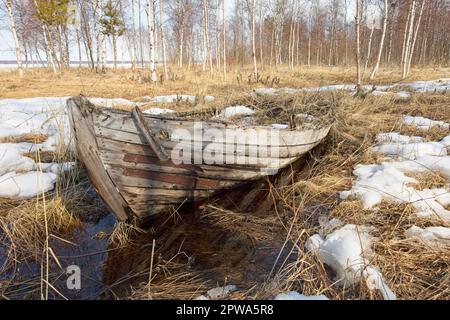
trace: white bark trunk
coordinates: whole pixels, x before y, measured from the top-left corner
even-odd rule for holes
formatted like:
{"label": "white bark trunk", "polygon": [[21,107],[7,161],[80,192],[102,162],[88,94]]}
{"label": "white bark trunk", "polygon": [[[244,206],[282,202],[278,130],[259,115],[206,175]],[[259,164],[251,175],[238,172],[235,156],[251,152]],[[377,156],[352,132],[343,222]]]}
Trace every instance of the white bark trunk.
{"label": "white bark trunk", "polygon": [[415,45],[417,40],[417,38],[419,31],[420,25],[422,18],[424,8],[426,0],[422,0],[422,4],[420,10],[419,15],[416,26],[413,39],[410,50],[409,51],[409,55],[407,63],[406,76],[408,76],[410,71],[410,68],[414,52]]}
{"label": "white bark trunk", "polygon": [[369,78],[371,80],[373,80],[378,70],[380,63],[382,55],[384,44],[386,33],[387,28],[388,10],[388,0],[384,0],[384,11],[383,26],[382,33],[380,41],[379,49],[376,63],[373,69]]}
{"label": "white bark trunk", "polygon": [[255,18],[256,4],[256,0],[253,0],[252,5],[252,53],[253,63],[254,75],[255,81],[257,80],[258,76],[258,71],[256,57],[256,27]]}
{"label": "white bark trunk", "polygon": [[167,65],[166,52],[165,36],[164,32],[163,17],[163,0],[161,0],[159,1],[160,9],[160,29],[161,37],[162,53],[163,57],[164,75],[165,79],[169,78],[168,77]]}
{"label": "white bark trunk", "polygon": [[15,47],[17,63],[18,67],[19,75],[21,78],[23,75],[23,68],[22,63],[21,50],[17,34],[17,31],[14,18],[13,11],[13,7],[12,0],[7,0],[5,1],[9,19],[11,31],[12,32],[15,44]]}
{"label": "white bark trunk", "polygon": [[402,79],[406,78],[408,74],[408,64],[411,47],[413,32],[414,23],[416,7],[416,0],[413,0],[411,5],[410,18],[407,35],[406,42],[405,51],[402,63]]}
{"label": "white bark trunk", "polygon": [[227,76],[227,56],[226,52],[227,48],[226,41],[226,24],[225,5],[225,0],[223,0],[222,3],[222,10],[223,36],[223,70],[225,80]]}
{"label": "white bark trunk", "polygon": [[149,54],[150,62],[149,60],[150,74],[150,79],[152,82],[156,82],[157,80],[156,68],[155,63],[154,40],[154,11],[153,0],[147,0],[147,16],[149,31],[148,29],[149,37]]}
{"label": "white bark trunk", "polygon": [[356,44],[356,52],[355,56],[356,60],[357,78],[356,76],[357,86],[357,92],[358,94],[361,90],[361,80],[360,59],[360,28],[361,8],[361,4],[360,0],[356,0],[356,14],[355,18]]}

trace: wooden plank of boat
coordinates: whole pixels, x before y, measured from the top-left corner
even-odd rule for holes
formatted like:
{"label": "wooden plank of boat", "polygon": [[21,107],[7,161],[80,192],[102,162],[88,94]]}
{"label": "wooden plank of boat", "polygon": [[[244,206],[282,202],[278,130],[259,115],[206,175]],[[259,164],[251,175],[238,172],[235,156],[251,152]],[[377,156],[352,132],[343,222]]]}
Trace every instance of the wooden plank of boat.
{"label": "wooden plank of boat", "polygon": [[[178,151],[195,150],[201,154],[210,155],[210,158],[218,158],[221,154],[224,157],[238,153],[240,155],[250,159],[243,163],[254,163],[255,158],[262,160],[264,159],[260,155],[268,154],[266,156],[274,155],[275,158],[289,158],[298,156],[312,149],[323,138],[319,136],[310,142],[305,144],[301,144],[294,146],[288,146],[252,145],[245,144],[212,142],[205,141],[201,142],[175,141],[161,141],[161,145],[166,149],[169,155],[175,147]],[[135,144],[148,145],[142,136],[136,133],[125,132],[106,128],[96,128],[96,133],[99,138],[111,140],[119,142]],[[106,147],[109,142],[102,141],[100,146]]]}
{"label": "wooden plank of boat", "polygon": [[97,144],[93,130],[93,124],[86,104],[79,98],[69,99],[67,103],[69,110],[69,117],[72,128],[73,128],[77,146],[78,156],[82,163],[86,166],[88,175],[90,180],[104,201],[120,220],[126,220],[132,217],[127,209],[127,204],[115,186],[108,174],[98,154]]}
{"label": "wooden plank of boat", "polygon": [[[299,155],[289,158],[273,157],[275,158],[261,157],[249,157],[240,158],[236,155],[225,155],[225,165],[219,165],[213,162],[215,157],[206,153],[204,158],[200,159],[205,163],[202,168],[204,167],[217,166],[225,166],[234,169],[239,169],[241,168],[245,170],[252,169],[257,170],[262,168],[266,168],[268,164],[278,162],[281,167],[287,165]],[[112,155],[110,154],[125,153],[147,156],[155,158],[154,152],[146,144],[139,144],[120,141],[103,138],[98,137],[99,149],[106,159]],[[180,166],[184,166],[184,164],[175,164],[172,160],[163,164],[166,166],[171,166],[175,167]],[[192,155],[191,159],[187,159],[193,164],[185,164],[187,169],[195,163],[195,157]],[[310,148],[314,148],[313,144]]]}
{"label": "wooden plank of boat", "polygon": [[[156,134],[162,130],[166,136],[170,137],[172,133],[180,130],[180,135],[174,134],[174,137],[185,138],[181,135],[186,133],[192,143],[202,143],[223,142],[226,144],[242,144],[253,146],[301,146],[310,144],[321,139],[328,134],[330,127],[326,126],[318,129],[307,129],[303,130],[293,129],[276,129],[266,126],[257,126],[247,127],[231,126],[225,127],[214,122],[202,122],[202,128],[196,128],[193,121],[188,122],[172,121],[163,121],[159,119],[153,119],[146,117],[145,119],[152,131]],[[135,136],[141,136],[135,122],[128,116],[122,114],[116,115],[110,113],[108,120],[103,122],[99,119],[94,120],[99,131],[106,130],[109,132],[115,131],[119,133],[123,133],[126,138],[139,143],[144,143],[146,140]],[[212,137],[213,133],[208,133],[208,130],[218,129],[220,134]],[[247,140],[243,141],[238,140],[244,136]],[[273,137],[279,137],[279,139],[273,139]]]}

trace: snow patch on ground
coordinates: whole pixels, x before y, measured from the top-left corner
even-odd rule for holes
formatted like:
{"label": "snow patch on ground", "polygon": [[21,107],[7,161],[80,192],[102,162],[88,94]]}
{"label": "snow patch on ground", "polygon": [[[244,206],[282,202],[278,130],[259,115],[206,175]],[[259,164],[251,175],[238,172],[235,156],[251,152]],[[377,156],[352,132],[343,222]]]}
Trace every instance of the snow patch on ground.
{"label": "snow patch on ground", "polygon": [[450,229],[445,227],[428,227],[424,229],[416,226],[412,226],[411,228],[406,231],[406,236],[412,238],[417,238],[424,243],[429,246],[433,248],[439,248],[450,245]]}
{"label": "snow patch on ground", "polygon": [[368,228],[363,226],[357,226],[352,224],[348,224],[340,228],[327,235],[324,240],[318,233],[309,238],[306,244],[306,248],[310,251],[315,253],[321,259],[323,263],[331,267],[336,273],[336,277],[335,281],[343,285],[350,285],[358,283],[361,278],[365,279],[367,286],[370,290],[378,290],[382,293],[384,298],[390,300],[396,299],[396,296],[387,285],[380,271],[369,263],[368,256],[373,255],[371,245],[374,239],[370,234]]}
{"label": "snow patch on ground", "polygon": [[[23,154],[41,151],[57,151],[58,147],[73,148],[70,126],[66,109],[67,97],[38,97],[36,98],[14,99],[0,99],[0,138],[16,137],[29,134],[41,134],[47,136],[47,140],[40,144],[24,142],[18,143],[0,143],[0,197],[15,198],[21,199],[34,197],[38,194],[52,190],[57,179],[57,175],[62,172],[73,169],[75,163],[64,163],[60,164],[54,163],[39,164]],[[124,99],[91,98],[90,101],[95,104],[106,107],[123,106],[136,106],[135,102]]]}
{"label": "snow patch on ground", "polygon": [[450,129],[450,124],[443,121],[435,121],[427,118],[421,117],[403,116],[401,120],[403,124],[416,126],[418,129],[423,130],[428,130],[435,126],[438,126],[443,129]]}
{"label": "snow patch on ground", "polygon": [[39,194],[52,190],[57,178],[57,174],[51,172],[45,173],[44,172],[32,171],[24,173],[18,173],[14,171],[0,176],[0,197],[7,198],[22,199],[31,198]]}
{"label": "snow patch on ground", "polygon": [[219,118],[230,118],[238,116],[250,116],[256,113],[255,112],[255,111],[245,106],[233,106],[225,108],[219,115]]}
{"label": "snow patch on ground", "polygon": [[[370,92],[373,96],[391,95],[396,98],[402,100],[409,100],[411,97],[411,93],[406,91],[391,92],[387,90],[400,90],[403,88],[407,88],[414,92],[437,92],[442,93],[450,90],[450,78],[443,78],[445,79],[440,79],[428,81],[419,81],[408,83],[401,83],[393,85],[379,85],[375,86],[369,85],[363,86],[363,91]],[[354,92],[356,88],[354,84],[337,84],[335,85],[330,85],[307,88],[281,88],[277,89],[273,88],[259,88],[254,90],[254,93],[258,95],[267,95],[290,94],[301,92],[315,92],[338,91],[349,91]]]}
{"label": "snow patch on ground", "polygon": [[[436,188],[420,190],[416,190],[413,185],[419,182],[410,176],[413,173],[419,173],[428,171],[439,172],[450,180],[450,156],[448,156],[446,147],[447,137],[440,142],[425,142],[419,137],[407,137],[394,132],[381,134],[377,136],[378,145],[371,149],[392,157],[389,161],[379,164],[357,165],[353,172],[356,178],[351,189],[340,193],[341,199],[346,199],[351,196],[359,199],[365,208],[372,208],[381,203],[384,198],[400,203],[409,203],[415,207],[417,215],[421,217],[437,216],[445,221],[450,222],[450,211],[446,209],[450,202],[450,184],[443,188]],[[422,117],[418,123],[428,125],[434,121]]]}

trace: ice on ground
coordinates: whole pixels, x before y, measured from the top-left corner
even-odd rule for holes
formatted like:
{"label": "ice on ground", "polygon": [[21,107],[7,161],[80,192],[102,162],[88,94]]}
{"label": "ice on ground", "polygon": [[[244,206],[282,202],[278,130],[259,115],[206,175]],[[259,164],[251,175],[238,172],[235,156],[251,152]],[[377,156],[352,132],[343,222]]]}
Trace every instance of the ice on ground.
{"label": "ice on ground", "polygon": [[418,238],[427,245],[433,248],[439,248],[450,245],[450,229],[445,227],[428,227],[424,229],[416,226],[413,226],[405,232],[407,237],[414,238]]}
{"label": "ice on ground", "polygon": [[155,107],[157,108],[151,108],[144,111],[142,112],[145,114],[154,115],[158,115],[171,113],[175,113],[175,111],[171,109],[167,109],[159,108]]}
{"label": "ice on ground", "polygon": [[1,176],[0,177],[0,197],[8,198],[21,199],[30,198],[53,189],[57,178],[57,174],[50,172],[47,173],[34,171],[24,173],[10,172]]}
{"label": "ice on ground", "polygon": [[349,285],[358,283],[362,277],[365,279],[367,285],[370,290],[378,290],[382,293],[384,298],[391,300],[396,299],[396,296],[387,285],[380,271],[369,263],[368,256],[372,255],[371,244],[374,239],[370,234],[367,227],[348,224],[326,236],[325,240],[318,234],[314,235],[307,240],[306,247],[308,250],[317,254],[323,263],[331,267],[336,273],[336,277],[335,281],[343,285]]}
{"label": "ice on ground", "polygon": [[206,294],[204,295],[199,296],[194,300],[208,300],[212,299],[213,300],[222,299],[224,298],[232,292],[236,291],[237,289],[236,285],[227,285],[223,287],[218,287],[208,290]]}
{"label": "ice on ground", "polygon": [[278,294],[275,298],[274,300],[307,300],[305,301],[312,300],[330,300],[324,295],[307,296],[294,291],[288,291],[290,292]]}
{"label": "ice on ground", "polygon": [[403,100],[407,100],[411,99],[411,93],[404,91],[399,91],[401,92],[397,92],[395,95],[398,99]]}
{"label": "ice on ground", "polygon": [[232,106],[226,108],[219,114],[219,118],[229,118],[239,116],[249,116],[255,114],[255,111],[245,106]]}
{"label": "ice on ground", "polygon": [[422,130],[428,130],[435,126],[439,126],[443,129],[450,129],[450,124],[443,121],[435,121],[427,118],[421,117],[416,117],[410,116],[404,115],[401,120],[403,124],[416,126],[418,128]]}

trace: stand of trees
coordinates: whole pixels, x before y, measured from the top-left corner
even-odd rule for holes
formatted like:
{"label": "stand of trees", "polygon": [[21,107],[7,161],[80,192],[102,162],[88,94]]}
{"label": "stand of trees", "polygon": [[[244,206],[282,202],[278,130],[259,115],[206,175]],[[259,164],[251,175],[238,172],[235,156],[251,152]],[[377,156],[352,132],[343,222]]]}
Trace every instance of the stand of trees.
{"label": "stand of trees", "polygon": [[157,72],[164,77],[168,77],[170,67],[190,68],[194,65],[201,65],[205,72],[226,76],[229,66],[252,65],[255,79],[268,66],[288,65],[292,70],[299,66],[326,65],[358,65],[358,80],[374,79],[380,66],[401,67],[403,78],[408,77],[411,66],[434,65],[448,65],[450,58],[450,0],[235,0],[232,7],[223,0],[0,0],[0,5],[5,14],[13,36],[20,75],[30,65],[40,65],[51,68],[56,74],[69,66],[70,61],[87,61],[89,67],[98,72],[104,72],[107,64],[108,47],[112,48],[113,66],[117,68],[119,48],[123,59],[130,60],[133,69],[145,67],[150,71],[150,81],[158,81]]}

